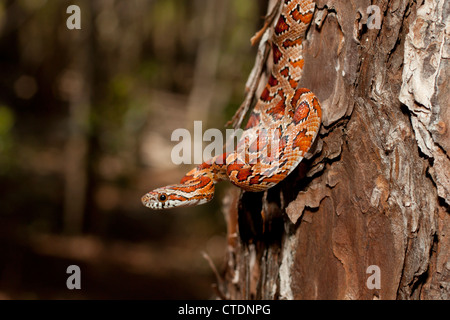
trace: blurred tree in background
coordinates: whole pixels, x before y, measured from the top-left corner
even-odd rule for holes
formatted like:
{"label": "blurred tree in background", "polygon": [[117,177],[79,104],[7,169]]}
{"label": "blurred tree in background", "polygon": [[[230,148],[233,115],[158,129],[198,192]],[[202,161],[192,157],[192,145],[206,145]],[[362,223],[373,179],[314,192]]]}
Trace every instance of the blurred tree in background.
{"label": "blurred tree in background", "polygon": [[[141,206],[140,196],[152,188],[178,181],[190,167],[172,165],[170,152],[175,143],[170,141],[171,132],[178,128],[192,129],[194,119],[204,121],[203,130],[213,127],[221,129],[242,101],[246,79],[252,67],[255,49],[250,47],[249,39],[261,23],[267,4],[258,1],[220,0],[100,0],[90,1],[2,0],[0,7],[0,298],[209,298],[214,275],[207,261],[201,258],[202,250],[210,255],[213,262],[220,265],[225,251],[225,228],[220,208],[220,198],[205,206],[155,213]],[[80,265],[82,274],[82,289],[75,292],[66,289],[66,268],[71,264]],[[81,30],[68,30],[66,8],[73,3],[81,8]]]}

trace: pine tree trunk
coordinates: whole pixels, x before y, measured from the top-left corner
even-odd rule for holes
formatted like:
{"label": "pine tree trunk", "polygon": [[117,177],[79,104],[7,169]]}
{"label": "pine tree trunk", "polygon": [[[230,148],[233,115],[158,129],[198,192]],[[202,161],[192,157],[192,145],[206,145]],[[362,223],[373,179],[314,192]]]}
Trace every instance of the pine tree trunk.
{"label": "pine tree trunk", "polygon": [[448,102],[450,98],[449,87],[449,2],[445,0],[381,0],[371,7],[373,1],[363,0],[348,1],[316,0],[316,11],[304,45],[305,67],[301,85],[312,90],[320,99],[324,113],[322,127],[313,157],[304,161],[284,182],[265,193],[230,192],[225,210],[228,226],[228,252],[224,276],[218,289],[225,298],[236,299],[449,299],[450,169],[450,151]]}

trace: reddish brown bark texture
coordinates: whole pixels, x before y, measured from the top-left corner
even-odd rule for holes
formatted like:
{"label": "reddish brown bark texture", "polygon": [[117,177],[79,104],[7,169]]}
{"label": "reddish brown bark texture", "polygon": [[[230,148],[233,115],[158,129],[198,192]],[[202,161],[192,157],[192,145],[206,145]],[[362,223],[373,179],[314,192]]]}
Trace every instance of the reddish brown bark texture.
{"label": "reddish brown bark texture", "polygon": [[[302,85],[312,90],[320,99],[324,112],[321,134],[313,157],[305,161],[282,183],[266,193],[230,193],[225,210],[229,228],[229,245],[224,278],[218,287],[225,298],[245,299],[449,299],[449,271],[450,200],[449,121],[448,111],[449,91],[449,2],[442,0],[416,1],[410,0],[378,1],[358,0],[352,1],[322,0],[316,2],[317,8],[305,44],[305,64]],[[374,3],[380,10],[380,28],[369,29],[367,22],[371,15],[367,8]],[[369,266],[379,266],[380,288],[367,287],[367,281],[373,272],[367,273]]]}

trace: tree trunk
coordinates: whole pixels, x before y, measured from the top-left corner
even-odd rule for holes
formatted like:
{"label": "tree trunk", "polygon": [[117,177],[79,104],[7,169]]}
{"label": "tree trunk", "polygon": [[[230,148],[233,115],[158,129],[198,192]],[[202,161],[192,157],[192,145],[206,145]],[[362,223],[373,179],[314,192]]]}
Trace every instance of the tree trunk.
{"label": "tree trunk", "polygon": [[314,155],[299,166],[286,180],[263,194],[232,191],[226,199],[225,214],[228,224],[228,250],[225,273],[218,286],[222,296],[231,299],[450,299],[449,260],[450,151],[448,102],[450,98],[449,87],[449,2],[445,0],[412,0],[378,1],[358,0],[352,1],[316,0],[316,11],[304,45],[305,66],[301,85],[312,90],[319,97],[323,110],[323,122]]}

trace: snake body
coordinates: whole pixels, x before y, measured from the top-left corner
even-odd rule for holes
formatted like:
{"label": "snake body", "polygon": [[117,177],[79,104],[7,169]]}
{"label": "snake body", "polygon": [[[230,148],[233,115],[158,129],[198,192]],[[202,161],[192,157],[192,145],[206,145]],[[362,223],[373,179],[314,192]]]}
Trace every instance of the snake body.
{"label": "snake body", "polygon": [[215,183],[222,180],[229,180],[235,185],[247,191],[264,191],[280,182],[295,169],[311,146],[318,133],[321,122],[321,109],[318,99],[310,90],[298,87],[304,64],[302,52],[302,42],[313,15],[315,2],[307,0],[284,0],[283,7],[275,25],[271,42],[273,59],[273,67],[267,83],[251,113],[242,135],[235,150],[213,157],[190,171],[182,179],[180,183],[159,188],[149,192],[142,197],[142,204],[152,209],[165,209],[174,207],[198,205],[210,201],[214,195]]}

